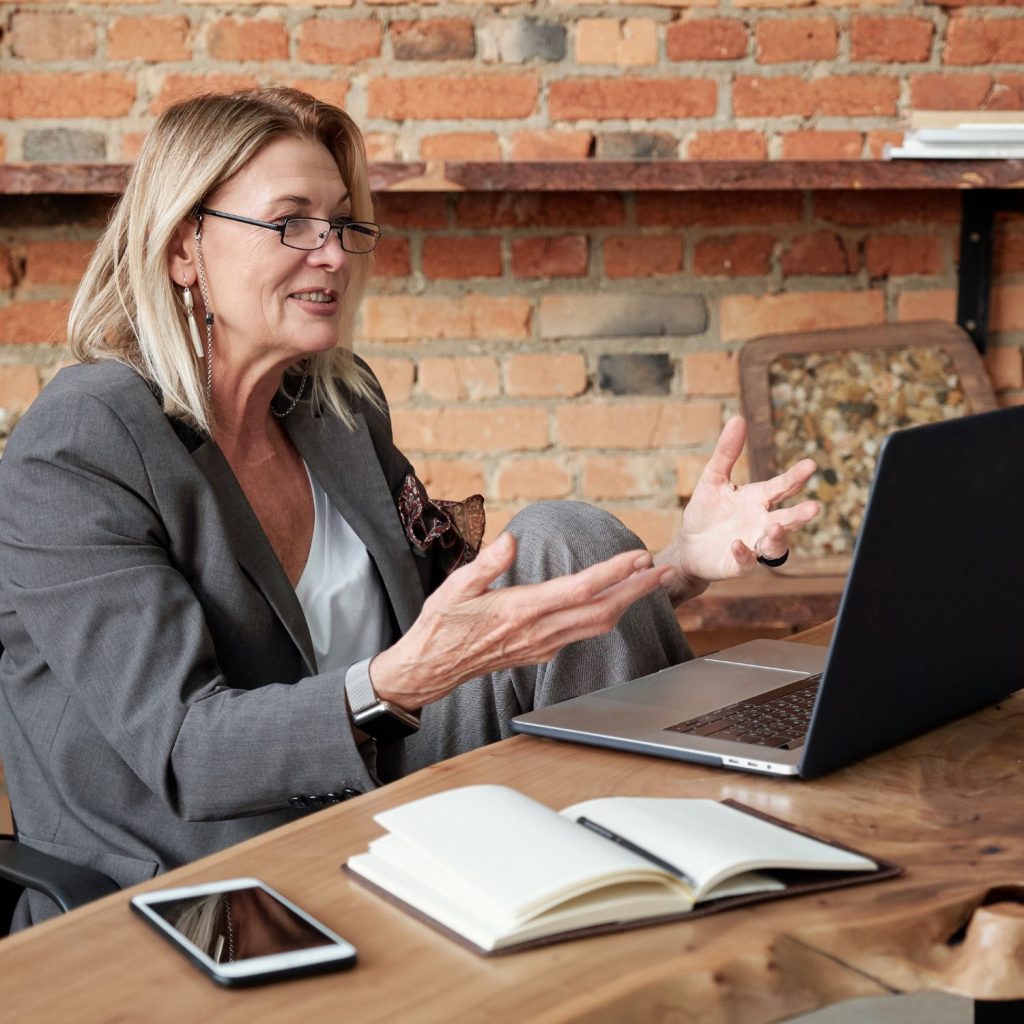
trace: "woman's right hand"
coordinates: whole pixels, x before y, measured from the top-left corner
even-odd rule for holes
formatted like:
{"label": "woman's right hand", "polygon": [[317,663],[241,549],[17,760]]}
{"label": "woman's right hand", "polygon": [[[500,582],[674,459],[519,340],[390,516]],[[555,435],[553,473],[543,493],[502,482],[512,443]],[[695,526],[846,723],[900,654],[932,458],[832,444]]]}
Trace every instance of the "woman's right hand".
{"label": "woman's right hand", "polygon": [[370,678],[377,697],[410,711],[441,699],[463,682],[503,668],[545,663],[568,643],[609,632],[631,604],[665,584],[676,574],[672,568],[654,567],[649,552],[639,550],[624,553],[569,576],[559,577],[541,583],[489,589],[494,581],[512,565],[516,551],[516,540],[507,532],[483,549],[475,560],[455,571],[429,598],[408,633],[370,662]]}

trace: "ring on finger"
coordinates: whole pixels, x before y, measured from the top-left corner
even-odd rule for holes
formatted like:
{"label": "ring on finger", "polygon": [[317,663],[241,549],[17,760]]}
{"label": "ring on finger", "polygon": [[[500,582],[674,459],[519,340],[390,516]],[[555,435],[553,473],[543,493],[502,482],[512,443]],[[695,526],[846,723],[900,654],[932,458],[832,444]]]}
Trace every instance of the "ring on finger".
{"label": "ring on finger", "polygon": [[760,548],[761,538],[758,538],[753,549],[756,557],[756,561],[761,564],[771,568],[779,567],[785,564],[788,559],[789,553],[788,547],[779,558],[770,558],[761,553]]}

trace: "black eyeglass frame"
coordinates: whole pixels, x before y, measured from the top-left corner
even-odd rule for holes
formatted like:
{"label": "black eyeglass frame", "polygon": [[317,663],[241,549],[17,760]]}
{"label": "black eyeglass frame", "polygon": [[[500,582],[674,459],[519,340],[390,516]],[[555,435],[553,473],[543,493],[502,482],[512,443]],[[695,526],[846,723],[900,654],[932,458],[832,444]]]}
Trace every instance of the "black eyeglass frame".
{"label": "black eyeglass frame", "polygon": [[[366,255],[374,250],[382,234],[380,225],[372,222],[365,222],[347,218],[331,221],[323,218],[292,216],[287,217],[280,223],[262,221],[201,206],[196,206],[196,216],[208,215],[266,229],[278,231],[282,245],[300,251],[317,251],[325,245],[332,231],[336,234],[343,251],[358,255]],[[328,225],[328,230],[324,232],[320,245],[310,248],[293,245],[287,242],[284,237],[288,224],[293,221],[312,221]],[[346,247],[343,240],[343,229],[353,227],[360,233],[373,237],[373,247],[365,250],[351,250]]]}

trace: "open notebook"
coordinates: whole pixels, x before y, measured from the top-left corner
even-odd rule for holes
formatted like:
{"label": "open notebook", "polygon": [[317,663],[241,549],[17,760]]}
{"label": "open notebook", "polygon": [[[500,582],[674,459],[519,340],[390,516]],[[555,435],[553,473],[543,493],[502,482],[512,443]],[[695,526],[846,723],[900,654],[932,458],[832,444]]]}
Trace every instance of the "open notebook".
{"label": "open notebook", "polygon": [[502,952],[639,925],[684,918],[757,901],[891,877],[901,869],[806,834],[735,803],[696,799],[614,797],[587,801],[557,812],[506,786],[482,785],[449,790],[396,807],[374,817],[387,833],[371,843],[368,852],[351,857],[345,866],[356,878],[452,936],[485,953]]}

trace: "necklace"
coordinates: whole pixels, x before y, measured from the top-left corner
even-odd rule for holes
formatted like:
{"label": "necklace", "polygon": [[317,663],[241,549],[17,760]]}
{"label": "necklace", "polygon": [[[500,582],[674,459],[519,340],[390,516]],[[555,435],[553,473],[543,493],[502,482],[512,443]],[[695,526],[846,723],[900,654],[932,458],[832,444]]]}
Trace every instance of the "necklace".
{"label": "necklace", "polygon": [[278,412],[271,403],[271,412],[277,419],[282,419],[288,416],[295,408],[302,397],[309,377],[308,363],[304,368],[303,376],[298,391],[287,408],[282,412]]}

